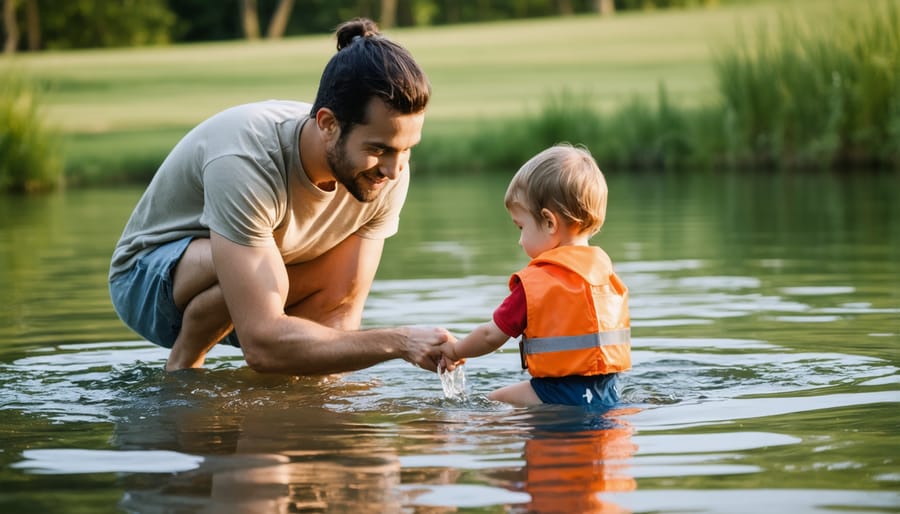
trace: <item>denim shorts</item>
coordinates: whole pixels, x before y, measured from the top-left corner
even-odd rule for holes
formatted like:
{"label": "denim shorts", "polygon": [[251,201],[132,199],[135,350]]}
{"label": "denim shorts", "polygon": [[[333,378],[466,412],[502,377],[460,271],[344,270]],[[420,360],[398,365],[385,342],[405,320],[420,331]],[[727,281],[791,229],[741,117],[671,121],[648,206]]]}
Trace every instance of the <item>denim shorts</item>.
{"label": "denim shorts", "polygon": [[580,406],[586,407],[592,410],[613,408],[620,400],[620,396],[618,388],[618,373],[613,373],[604,375],[531,378],[530,384],[541,401],[547,404],[556,404]]}
{"label": "denim shorts", "polygon": [[[175,306],[173,290],[173,271],[193,237],[186,237],[160,246],[139,258],[128,272],[119,276],[110,282],[110,294],[113,305],[120,319],[130,328],[142,337],[153,343],[166,348],[172,348],[181,329],[183,316],[181,311]],[[233,330],[222,342],[236,346],[240,346]]]}

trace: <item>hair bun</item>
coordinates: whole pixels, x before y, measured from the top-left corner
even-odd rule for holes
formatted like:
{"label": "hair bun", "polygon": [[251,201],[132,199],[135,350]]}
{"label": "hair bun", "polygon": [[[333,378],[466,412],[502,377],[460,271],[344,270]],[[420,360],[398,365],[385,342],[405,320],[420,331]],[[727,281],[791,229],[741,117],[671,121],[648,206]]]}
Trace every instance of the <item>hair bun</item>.
{"label": "hair bun", "polygon": [[379,36],[380,34],[377,24],[373,21],[367,18],[356,18],[343,23],[336,28],[337,48],[339,51],[353,43],[355,37],[365,37]]}

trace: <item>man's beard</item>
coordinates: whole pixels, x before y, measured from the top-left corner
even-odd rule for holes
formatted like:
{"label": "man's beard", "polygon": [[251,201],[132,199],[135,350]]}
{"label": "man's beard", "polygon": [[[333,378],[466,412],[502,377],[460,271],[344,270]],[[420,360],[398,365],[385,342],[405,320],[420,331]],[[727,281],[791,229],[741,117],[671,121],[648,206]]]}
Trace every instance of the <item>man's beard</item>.
{"label": "man's beard", "polygon": [[378,198],[382,188],[374,189],[368,186],[369,181],[365,178],[366,172],[360,173],[354,173],[353,164],[348,160],[343,139],[340,139],[333,148],[326,150],[326,158],[336,180],[342,185],[360,202],[371,202]]}

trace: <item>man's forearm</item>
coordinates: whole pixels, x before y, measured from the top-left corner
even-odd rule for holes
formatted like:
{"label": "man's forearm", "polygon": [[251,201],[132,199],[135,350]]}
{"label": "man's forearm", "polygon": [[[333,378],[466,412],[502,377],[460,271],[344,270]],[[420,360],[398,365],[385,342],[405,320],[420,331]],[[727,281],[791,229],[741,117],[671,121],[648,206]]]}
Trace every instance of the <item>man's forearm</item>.
{"label": "man's forearm", "polygon": [[404,344],[406,340],[405,329],[339,330],[300,318],[286,316],[255,334],[248,333],[246,339],[238,332],[245,358],[249,366],[258,372],[300,375],[317,375],[359,370],[391,359],[403,357]]}

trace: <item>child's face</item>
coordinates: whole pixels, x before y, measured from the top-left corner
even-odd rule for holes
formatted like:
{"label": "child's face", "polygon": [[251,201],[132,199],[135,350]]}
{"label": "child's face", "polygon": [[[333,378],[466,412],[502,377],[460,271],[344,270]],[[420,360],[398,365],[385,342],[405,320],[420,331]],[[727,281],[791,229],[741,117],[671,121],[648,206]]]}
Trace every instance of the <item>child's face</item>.
{"label": "child's face", "polygon": [[559,245],[559,241],[555,236],[555,231],[550,227],[546,221],[539,223],[529,211],[517,204],[510,205],[509,212],[514,224],[520,229],[520,235],[519,244],[530,258],[534,258],[546,251],[554,248]]}

